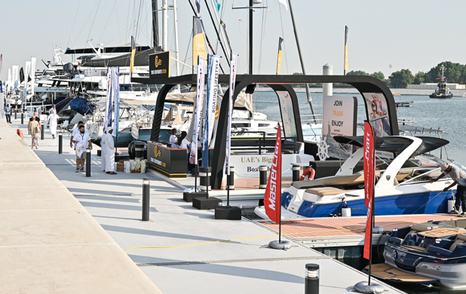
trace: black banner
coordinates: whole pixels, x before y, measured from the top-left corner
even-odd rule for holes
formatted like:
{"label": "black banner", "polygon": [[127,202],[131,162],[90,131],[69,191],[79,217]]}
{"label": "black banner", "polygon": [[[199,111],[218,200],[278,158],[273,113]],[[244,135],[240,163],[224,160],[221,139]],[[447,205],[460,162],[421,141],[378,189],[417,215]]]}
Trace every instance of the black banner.
{"label": "black banner", "polygon": [[170,74],[170,69],[169,71],[170,63],[170,56],[169,51],[165,51],[167,52],[164,52],[153,54],[149,56],[149,62],[150,78],[154,78],[161,77],[168,78]]}

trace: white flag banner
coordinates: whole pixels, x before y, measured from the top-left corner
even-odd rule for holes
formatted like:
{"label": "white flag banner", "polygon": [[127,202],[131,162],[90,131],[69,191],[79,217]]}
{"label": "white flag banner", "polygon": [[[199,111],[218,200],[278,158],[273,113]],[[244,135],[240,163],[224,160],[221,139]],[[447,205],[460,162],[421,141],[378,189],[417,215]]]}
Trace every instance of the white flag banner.
{"label": "white flag banner", "polygon": [[204,104],[206,112],[206,116],[204,122],[203,150],[203,154],[202,167],[208,168],[208,158],[209,142],[212,136],[214,125],[215,116],[218,92],[219,63],[220,58],[216,55],[208,55],[207,74],[207,95]]}
{"label": "white flag banner", "polygon": [[193,124],[191,144],[189,163],[197,165],[198,163],[198,148],[199,132],[201,128],[200,121],[201,123],[200,116],[201,110],[203,103],[204,99],[205,79],[205,66],[206,60],[199,56],[198,62],[197,75],[197,80],[196,95],[194,103],[193,120]]}
{"label": "white flag banner", "polygon": [[288,9],[288,4],[287,0],[278,0],[279,4],[283,5],[284,6],[287,11]]}
{"label": "white flag banner", "polygon": [[226,142],[225,168],[226,174],[230,176],[230,168],[231,164],[230,160],[231,150],[231,129],[233,109],[233,97],[235,89],[237,69],[237,55],[233,53],[231,60],[230,71],[230,75],[228,103],[227,125]]}
{"label": "white flag banner", "polygon": [[104,131],[111,127],[114,129],[113,136],[117,136],[119,124],[119,112],[120,104],[119,81],[119,69],[116,67],[112,67],[108,69],[107,76],[107,98],[105,115],[104,122]]}

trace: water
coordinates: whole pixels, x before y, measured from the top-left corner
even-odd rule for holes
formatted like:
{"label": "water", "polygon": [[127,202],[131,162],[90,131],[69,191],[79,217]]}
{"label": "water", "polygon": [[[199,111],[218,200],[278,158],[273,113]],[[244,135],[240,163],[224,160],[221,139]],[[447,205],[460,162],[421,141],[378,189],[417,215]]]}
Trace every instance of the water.
{"label": "water", "polygon": [[[446,149],[446,154],[449,159],[453,159],[465,165],[466,163],[466,154],[463,150],[466,145],[466,99],[457,97],[445,100],[435,99],[431,99],[427,96],[398,96],[394,99],[400,102],[407,101],[405,102],[414,101],[411,107],[397,109],[398,117],[413,120],[415,125],[419,127],[440,129],[446,132],[442,137],[450,141]],[[254,105],[256,111],[265,113],[270,120],[280,120],[280,113],[276,97],[272,91],[259,91],[254,94]],[[311,112],[305,93],[298,93],[299,105],[303,123],[310,122],[309,116]],[[358,122],[362,123],[365,118],[365,110],[361,95],[347,94],[336,94],[339,96],[353,96],[358,98]],[[322,93],[312,93],[314,112],[320,115],[322,114]]]}

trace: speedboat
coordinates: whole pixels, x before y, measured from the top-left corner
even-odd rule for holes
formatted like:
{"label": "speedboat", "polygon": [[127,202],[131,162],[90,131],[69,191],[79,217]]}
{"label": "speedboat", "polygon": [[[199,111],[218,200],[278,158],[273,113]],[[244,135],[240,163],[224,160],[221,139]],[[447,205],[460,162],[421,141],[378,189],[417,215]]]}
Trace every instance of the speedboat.
{"label": "speedboat", "polygon": [[[433,156],[424,154],[446,145],[449,141],[439,138],[431,137],[397,136],[386,136],[375,139],[376,155],[375,215],[425,214],[447,212],[447,201],[454,191],[443,192],[443,189],[452,183],[452,179],[443,177],[437,180],[441,173],[441,160]],[[281,201],[283,216],[288,219],[306,217],[324,217],[341,215],[342,208],[350,207],[352,216],[362,216],[367,214],[367,210],[364,204],[364,177],[362,169],[363,147],[363,136],[354,137],[336,136],[335,140],[342,144],[350,144],[358,149],[345,161],[334,176],[325,177],[310,181],[309,180],[293,182],[291,186],[283,191],[281,195]],[[267,219],[264,207],[258,207],[254,210],[258,216]]]}
{"label": "speedboat", "polygon": [[438,281],[442,286],[457,290],[462,290],[466,289],[466,219],[460,219],[455,221],[431,222],[423,223],[397,229],[390,233],[385,244],[384,253],[385,263],[392,267],[407,273],[412,273]]}

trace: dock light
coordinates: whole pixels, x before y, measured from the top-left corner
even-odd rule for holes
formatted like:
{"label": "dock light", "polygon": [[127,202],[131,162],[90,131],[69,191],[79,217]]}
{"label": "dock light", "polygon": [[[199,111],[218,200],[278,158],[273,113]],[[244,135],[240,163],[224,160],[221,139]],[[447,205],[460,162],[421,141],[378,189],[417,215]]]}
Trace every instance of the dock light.
{"label": "dock light", "polygon": [[149,221],[150,207],[150,181],[148,178],[144,178],[143,180],[142,193],[143,198],[142,199],[142,221]]}
{"label": "dock light", "polygon": [[61,133],[58,137],[58,153],[61,154],[62,154],[63,144],[63,136]]}
{"label": "dock light", "polygon": [[86,167],[86,177],[91,177],[91,150],[87,148],[85,157],[86,163],[85,161]]}
{"label": "dock light", "polygon": [[319,278],[320,274],[319,265],[310,263],[305,265],[305,294],[318,294],[319,292]]}

